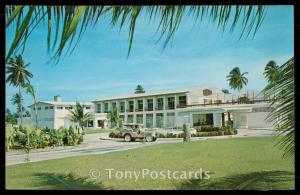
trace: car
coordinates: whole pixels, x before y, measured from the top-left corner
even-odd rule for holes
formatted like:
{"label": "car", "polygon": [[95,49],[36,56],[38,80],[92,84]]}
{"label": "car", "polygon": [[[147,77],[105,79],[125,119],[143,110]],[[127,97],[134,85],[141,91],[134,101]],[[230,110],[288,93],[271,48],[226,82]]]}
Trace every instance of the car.
{"label": "car", "polygon": [[135,141],[137,139],[143,139],[147,142],[151,142],[156,141],[157,137],[156,136],[156,131],[157,130],[153,129],[144,128],[142,124],[134,123],[126,123],[128,124],[123,124],[122,133],[122,137],[124,138],[125,142]]}

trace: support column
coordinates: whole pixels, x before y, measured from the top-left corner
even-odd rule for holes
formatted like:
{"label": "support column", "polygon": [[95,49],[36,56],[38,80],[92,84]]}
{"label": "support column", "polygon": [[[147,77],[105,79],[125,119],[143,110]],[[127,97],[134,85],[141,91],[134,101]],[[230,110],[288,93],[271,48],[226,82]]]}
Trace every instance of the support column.
{"label": "support column", "polygon": [[143,126],[146,127],[146,115],[147,114],[143,113]]}
{"label": "support column", "polygon": [[156,127],[156,113],[153,112],[153,127]]}
{"label": "support column", "polygon": [[163,114],[163,127],[166,127],[167,123],[167,113],[165,111]]}
{"label": "support column", "polygon": [[165,96],[163,96],[163,110],[167,110],[167,97]]}

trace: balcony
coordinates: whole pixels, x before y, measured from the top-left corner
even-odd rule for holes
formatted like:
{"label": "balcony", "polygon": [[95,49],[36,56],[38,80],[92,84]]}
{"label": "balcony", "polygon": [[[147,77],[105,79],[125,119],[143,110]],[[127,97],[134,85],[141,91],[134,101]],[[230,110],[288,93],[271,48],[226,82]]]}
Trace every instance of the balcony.
{"label": "balcony", "polygon": [[176,108],[186,108],[187,106],[187,104],[177,104]]}

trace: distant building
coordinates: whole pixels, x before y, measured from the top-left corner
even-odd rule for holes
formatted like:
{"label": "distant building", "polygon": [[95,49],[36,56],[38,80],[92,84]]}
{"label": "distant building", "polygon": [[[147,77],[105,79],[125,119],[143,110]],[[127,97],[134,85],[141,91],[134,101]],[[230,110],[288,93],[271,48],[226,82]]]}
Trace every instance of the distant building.
{"label": "distant building", "polygon": [[[70,119],[70,114],[71,114],[69,110],[74,110],[74,108],[76,104],[76,102],[63,102],[61,97],[59,96],[55,96],[53,101],[41,101],[37,102],[38,125],[38,127],[43,128],[43,127],[54,128],[56,129],[60,127],[65,127],[74,126],[78,124],[72,122]],[[79,103],[84,105],[84,112],[93,112],[93,103],[91,102],[81,102]],[[32,108],[31,109],[31,124],[35,124],[35,109],[34,105],[32,105],[28,107]],[[93,121],[87,122],[87,126],[93,126]]]}

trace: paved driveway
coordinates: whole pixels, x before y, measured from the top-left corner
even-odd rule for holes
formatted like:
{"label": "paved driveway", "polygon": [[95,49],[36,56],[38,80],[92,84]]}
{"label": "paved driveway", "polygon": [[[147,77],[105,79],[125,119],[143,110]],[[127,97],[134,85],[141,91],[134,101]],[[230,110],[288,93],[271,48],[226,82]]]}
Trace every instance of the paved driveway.
{"label": "paved driveway", "polygon": [[[34,151],[30,153],[29,157],[31,162],[53,159],[63,158],[67,157],[83,155],[108,153],[108,152],[128,150],[129,149],[147,146],[155,144],[168,143],[182,142],[183,138],[158,138],[156,142],[143,142],[139,141],[133,142],[124,142],[123,139],[112,139],[108,138],[108,133],[98,133],[94,134],[89,134],[85,135],[84,142],[81,147],[66,147],[44,151]],[[196,141],[210,139],[222,139],[238,137],[247,137],[266,136],[270,136],[274,135],[274,131],[268,130],[255,130],[239,129],[237,135],[224,136],[204,137],[193,137],[191,141]],[[6,165],[10,165],[24,163],[24,160],[28,155],[23,153],[16,154],[12,153],[6,153]]]}

